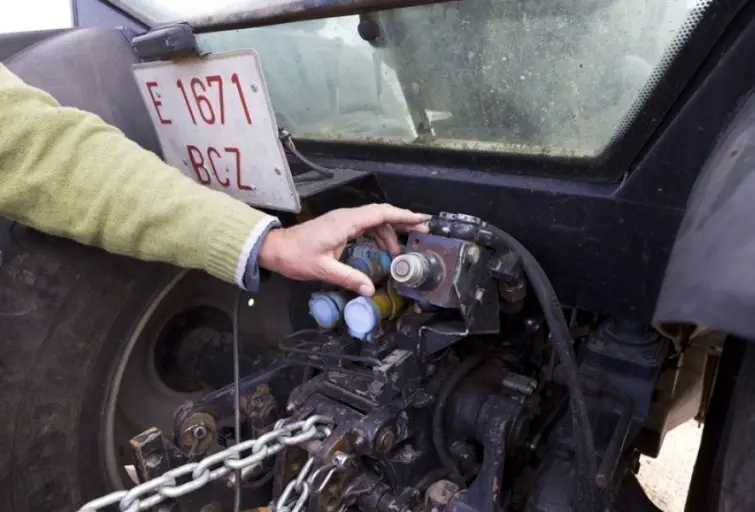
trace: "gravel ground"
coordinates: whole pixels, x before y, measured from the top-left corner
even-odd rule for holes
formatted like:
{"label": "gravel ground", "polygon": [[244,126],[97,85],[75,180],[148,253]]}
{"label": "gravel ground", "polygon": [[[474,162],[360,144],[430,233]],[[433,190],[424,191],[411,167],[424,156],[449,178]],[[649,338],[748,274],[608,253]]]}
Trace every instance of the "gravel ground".
{"label": "gravel ground", "polygon": [[642,456],[639,479],[648,495],[658,507],[667,512],[683,512],[688,488],[702,433],[702,427],[698,427],[697,422],[692,421],[678,427],[667,435],[658,458],[654,459]]}

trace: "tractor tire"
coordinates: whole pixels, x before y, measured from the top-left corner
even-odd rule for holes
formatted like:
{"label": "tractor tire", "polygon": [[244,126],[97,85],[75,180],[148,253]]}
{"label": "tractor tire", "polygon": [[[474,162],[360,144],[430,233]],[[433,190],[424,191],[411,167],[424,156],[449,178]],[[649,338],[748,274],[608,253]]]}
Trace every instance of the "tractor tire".
{"label": "tractor tire", "polygon": [[[188,273],[163,265],[140,262],[20,228],[14,230],[16,237],[11,253],[0,266],[0,410],[3,416],[0,426],[0,509],[4,512],[71,512],[100,495],[128,485],[118,471],[121,458],[131,456],[118,444],[119,434],[126,440],[143,430],[118,434],[116,421],[124,408],[149,412],[148,422],[170,421],[173,409],[143,390],[150,377],[131,379],[138,390],[127,393],[124,387],[134,359],[139,333],[165,331],[160,322],[182,308],[209,304],[230,316],[236,289],[201,273]],[[288,329],[288,319],[276,312],[287,311],[287,285],[265,286],[271,292],[262,305],[253,307],[242,323],[242,334],[253,332],[259,342],[276,339]],[[186,396],[172,389],[165,393],[180,403]]]}

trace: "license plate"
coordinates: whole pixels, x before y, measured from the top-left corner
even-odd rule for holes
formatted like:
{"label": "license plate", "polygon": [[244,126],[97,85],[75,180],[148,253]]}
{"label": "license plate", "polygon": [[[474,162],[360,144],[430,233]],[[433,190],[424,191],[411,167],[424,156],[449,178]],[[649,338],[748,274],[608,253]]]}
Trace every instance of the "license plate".
{"label": "license plate", "polygon": [[165,161],[202,185],[224,192],[253,206],[289,212],[300,212],[300,201],[278,134],[278,129],[257,54],[250,49],[170,62],[141,63],[134,66],[135,77],[160,141]]}

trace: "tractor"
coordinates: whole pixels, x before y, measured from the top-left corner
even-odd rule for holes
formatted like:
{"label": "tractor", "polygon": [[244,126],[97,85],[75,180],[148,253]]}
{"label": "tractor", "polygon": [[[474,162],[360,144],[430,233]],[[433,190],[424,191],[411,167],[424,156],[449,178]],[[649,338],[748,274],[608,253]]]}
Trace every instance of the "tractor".
{"label": "tractor", "polygon": [[116,256],[0,219],[0,411],[0,509],[8,512],[131,511],[220,512],[267,509],[277,512],[531,512],[658,511],[637,480],[641,456],[657,457],[668,431],[693,419],[704,427],[686,506],[687,512],[755,510],[755,400],[755,202],[755,2],[743,0],[436,0],[72,0],[73,28],[0,35],[0,61],[29,84],[47,91],[65,106],[92,112],[193,179],[270,213],[289,226],[337,208],[384,201],[430,215],[427,233],[405,233],[397,257],[361,237],[347,247],[341,259],[374,279],[378,292],[368,299],[326,285],[263,274],[260,292],[251,296],[205,274]]}

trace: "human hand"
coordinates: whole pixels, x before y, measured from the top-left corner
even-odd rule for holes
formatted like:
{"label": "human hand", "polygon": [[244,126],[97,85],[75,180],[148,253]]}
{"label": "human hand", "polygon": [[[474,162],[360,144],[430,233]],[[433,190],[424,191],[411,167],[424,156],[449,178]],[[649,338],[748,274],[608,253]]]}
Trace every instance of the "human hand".
{"label": "human hand", "polygon": [[395,229],[425,232],[429,231],[424,223],[430,217],[386,204],[372,204],[356,208],[334,210],[312,220],[287,228],[270,230],[262,243],[258,260],[259,266],[292,279],[304,281],[317,280],[337,285],[365,296],[372,296],[375,291],[374,285],[367,275],[338,261],[348,242],[361,235],[372,236],[378,247],[396,256],[400,251]]}

